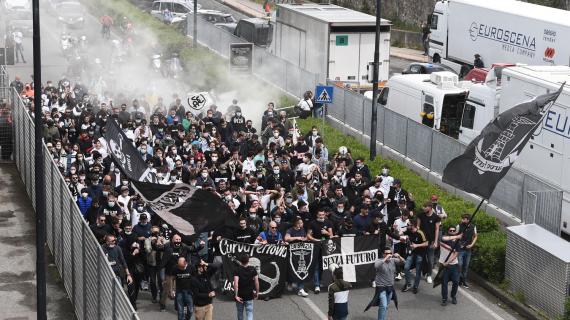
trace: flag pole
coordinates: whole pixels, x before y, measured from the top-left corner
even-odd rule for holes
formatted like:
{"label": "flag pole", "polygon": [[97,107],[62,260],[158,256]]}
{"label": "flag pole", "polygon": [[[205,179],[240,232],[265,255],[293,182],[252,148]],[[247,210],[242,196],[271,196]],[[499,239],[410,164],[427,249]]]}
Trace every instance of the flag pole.
{"label": "flag pole", "polygon": [[[465,230],[468,230],[474,220],[475,217],[479,211],[482,205],[486,199],[482,198],[480,202],[471,216]],[[441,284],[441,283],[442,282],[437,280],[441,280],[443,268],[440,268],[437,274],[433,283],[434,288]],[[459,241],[455,241],[455,243],[445,260],[446,263],[454,252],[458,250]]]}

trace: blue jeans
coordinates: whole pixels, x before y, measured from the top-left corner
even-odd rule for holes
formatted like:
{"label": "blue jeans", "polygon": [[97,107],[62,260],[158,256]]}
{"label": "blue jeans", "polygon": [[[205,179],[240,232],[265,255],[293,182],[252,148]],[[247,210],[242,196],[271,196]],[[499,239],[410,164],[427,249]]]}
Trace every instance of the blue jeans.
{"label": "blue jeans", "polygon": [[423,259],[422,255],[416,254],[411,254],[411,255],[407,257],[404,268],[405,276],[406,286],[410,284],[411,282],[411,274],[410,270],[415,258],[415,273],[416,273],[413,286],[414,288],[418,288],[421,279],[421,275],[422,263]]}
{"label": "blue jeans", "polygon": [[314,269],[313,281],[315,288],[320,288],[320,280],[322,269],[322,259],[319,255],[317,258],[316,265],[316,266]]}
{"label": "blue jeans", "polygon": [[392,298],[392,292],[384,291],[380,293],[379,298],[378,316],[377,320],[385,320],[386,318],[388,307],[390,302]]}
{"label": "blue jeans", "polygon": [[458,260],[461,269],[460,274],[460,280],[465,281],[467,278],[470,261],[472,253],[472,251],[470,250],[464,250],[459,252]]}
{"label": "blue jeans", "polygon": [[459,277],[459,267],[456,263],[455,265],[449,265],[444,269],[441,287],[442,300],[447,302],[448,296],[448,281],[452,281],[451,297],[454,298],[456,297],[458,289]]}
{"label": "blue jeans", "polygon": [[427,263],[429,272],[428,275],[431,276],[434,268],[434,260],[435,248],[432,247],[433,241],[430,241],[427,250]]}
{"label": "blue jeans", "polygon": [[185,307],[187,307],[188,312],[189,316],[189,320],[192,316],[193,308],[193,303],[192,292],[189,290],[177,290],[175,299],[177,307],[178,319],[179,320],[184,320],[185,318]]}
{"label": "blue jeans", "polygon": [[253,300],[246,300],[248,301],[243,301],[243,303],[236,302],[237,314],[237,319],[240,320],[244,320],[244,316],[243,317],[244,308],[245,310],[246,317],[245,319],[248,320],[253,320]]}

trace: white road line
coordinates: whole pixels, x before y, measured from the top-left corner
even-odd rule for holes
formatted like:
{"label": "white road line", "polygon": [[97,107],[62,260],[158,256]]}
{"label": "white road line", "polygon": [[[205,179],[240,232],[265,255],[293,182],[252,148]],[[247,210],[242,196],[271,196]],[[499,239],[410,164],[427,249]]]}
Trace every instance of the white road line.
{"label": "white road line", "polygon": [[307,297],[308,298],[299,299],[305,302],[317,315],[321,320],[328,320],[328,316],[320,310],[318,306],[311,300]]}
{"label": "white road line", "polygon": [[478,306],[485,311],[496,320],[505,320],[505,319],[486,306],[476,298],[472,295],[466,291],[462,289],[459,289],[460,293],[462,294],[472,302]]}

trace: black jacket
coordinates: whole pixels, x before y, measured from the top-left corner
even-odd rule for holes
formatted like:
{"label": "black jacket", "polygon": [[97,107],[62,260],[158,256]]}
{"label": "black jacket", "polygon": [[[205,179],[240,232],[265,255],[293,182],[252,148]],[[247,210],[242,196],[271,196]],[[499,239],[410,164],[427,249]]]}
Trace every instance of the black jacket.
{"label": "black jacket", "polygon": [[213,299],[208,296],[210,292],[214,291],[210,281],[210,277],[215,273],[217,268],[210,264],[207,269],[206,273],[201,275],[197,273],[192,277],[191,281],[191,285],[194,305],[200,307],[205,306],[211,304]]}

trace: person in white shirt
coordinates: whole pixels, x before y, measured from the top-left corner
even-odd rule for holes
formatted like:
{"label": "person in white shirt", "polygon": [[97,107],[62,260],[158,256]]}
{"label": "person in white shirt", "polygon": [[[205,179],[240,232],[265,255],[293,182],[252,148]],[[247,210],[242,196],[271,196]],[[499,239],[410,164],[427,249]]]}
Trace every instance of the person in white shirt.
{"label": "person in white shirt", "polygon": [[129,206],[131,198],[129,194],[129,188],[130,187],[122,185],[120,189],[121,193],[117,198],[117,202],[121,205],[121,208],[125,213],[128,220],[131,215],[131,212]]}
{"label": "person in white shirt", "polygon": [[15,51],[16,63],[19,63],[20,58],[20,56],[23,63],[26,63],[23,53],[23,35],[21,31],[15,30],[12,35],[14,43],[15,43]]}
{"label": "person in white shirt", "polygon": [[304,95],[303,99],[301,99],[297,105],[301,112],[300,118],[305,118],[309,116],[313,107],[312,98],[312,93],[311,91],[307,91]]}
{"label": "person in white shirt", "polygon": [[393,177],[389,175],[389,167],[386,165],[384,165],[381,171],[381,179],[382,177],[381,185],[381,189],[383,193],[385,198],[387,198],[390,190],[390,187],[392,187],[394,181]]}
{"label": "person in white shirt", "polygon": [[242,173],[249,174],[249,173],[253,173],[256,171],[256,167],[254,162],[253,159],[253,154],[251,151],[249,154],[248,152],[247,158],[243,161],[242,166]]}
{"label": "person in white shirt", "polygon": [[[399,218],[394,221],[393,228],[394,232],[403,235],[407,228],[410,223],[409,216],[409,212],[406,210],[402,210]],[[393,246],[393,252],[399,254],[406,259],[406,242],[401,242],[398,238],[394,238],[392,242]],[[403,270],[401,266],[397,268],[397,273],[395,279],[400,281],[403,277]]]}
{"label": "person in white shirt", "polygon": [[439,217],[439,218],[443,220],[443,219],[447,218],[447,215],[444,209],[438,202],[438,197],[436,194],[432,194],[431,196],[431,200],[433,207],[434,211]]}
{"label": "person in white shirt", "polygon": [[[384,193],[381,186],[382,178],[380,177],[376,177],[374,181],[374,184],[369,187],[368,190],[369,190],[371,195],[375,195],[378,191],[381,191],[383,195]],[[383,196],[386,197],[386,195]]]}

